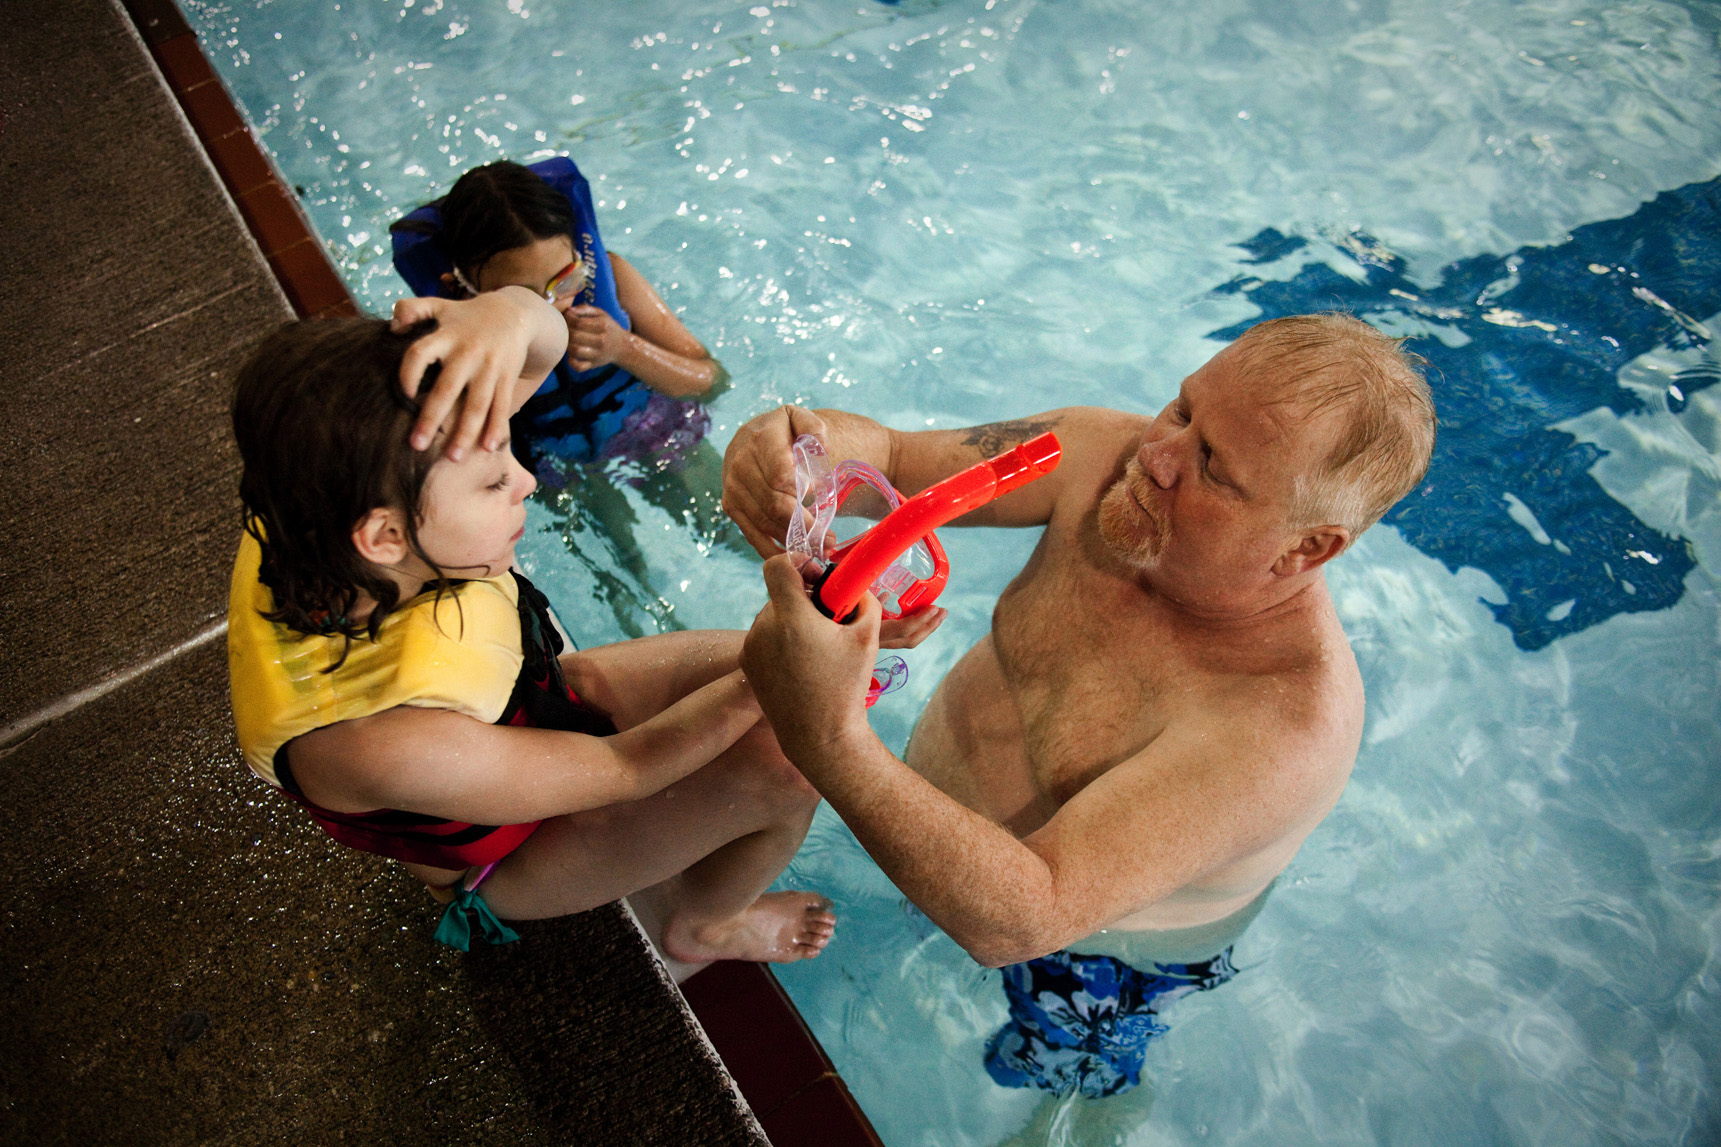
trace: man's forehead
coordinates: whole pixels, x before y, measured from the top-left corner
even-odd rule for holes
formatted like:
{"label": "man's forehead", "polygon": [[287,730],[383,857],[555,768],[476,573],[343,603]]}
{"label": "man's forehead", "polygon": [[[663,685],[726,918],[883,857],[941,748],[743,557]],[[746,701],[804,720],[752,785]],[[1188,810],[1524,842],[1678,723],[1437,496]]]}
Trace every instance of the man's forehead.
{"label": "man's forehead", "polygon": [[1288,387],[1262,378],[1260,372],[1240,370],[1234,358],[1228,360],[1223,352],[1183,380],[1179,397],[1190,406],[1190,413],[1209,426],[1213,434],[1228,436],[1240,434],[1256,440],[1256,446],[1291,435],[1300,422],[1293,395]]}
{"label": "man's forehead", "polygon": [[1213,453],[1214,463],[1223,475],[1258,495],[1307,471],[1321,469],[1342,430],[1343,420],[1335,410],[1309,411],[1296,386],[1261,378],[1261,371],[1237,372],[1220,354],[1185,380],[1181,395],[1188,402],[1190,418]]}

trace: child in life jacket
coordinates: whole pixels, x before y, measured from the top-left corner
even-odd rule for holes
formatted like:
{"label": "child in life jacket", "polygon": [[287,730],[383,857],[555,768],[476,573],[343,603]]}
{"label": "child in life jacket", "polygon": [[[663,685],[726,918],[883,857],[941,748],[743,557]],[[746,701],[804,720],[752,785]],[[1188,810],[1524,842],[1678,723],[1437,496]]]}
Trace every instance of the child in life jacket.
{"label": "child in life jacket", "polygon": [[446,196],[414,211],[390,227],[395,267],[417,295],[463,298],[515,284],[540,292],[562,313],[568,329],[567,354],[513,420],[514,452],[547,488],[568,492],[551,507],[571,518],[564,528],[571,540],[576,515],[593,521],[641,587],[649,585],[649,571],[632,536],[637,520],[624,495],[598,469],[614,459],[626,464],[623,478],[648,503],[689,524],[700,536],[750,558],[752,552],[721,510],[721,458],[704,440],[711,415],[696,398],[724,387],[729,377],[634,266],[605,247],[588,183],[571,159],[559,155],[531,165],[498,161],[464,172]]}
{"label": "child in life jacket", "polygon": [[511,286],[462,301],[406,299],[388,319],[320,320],[292,323],[269,336],[240,371],[232,415],[243,464],[244,533],[231,584],[229,644],[234,715],[246,763],[340,843],[398,861],[449,904],[437,937],[465,949],[473,919],[492,943],[516,938],[505,922],[575,913],[645,889],[663,951],[690,964],[725,958],[789,961],[818,955],[835,928],[828,901],[807,892],[764,893],[805,836],[818,796],[783,758],[737,665],[740,632],[680,632],[566,653],[542,594],[511,566],[535,480],[508,449],[508,418],[567,353],[568,325],[539,293]]}

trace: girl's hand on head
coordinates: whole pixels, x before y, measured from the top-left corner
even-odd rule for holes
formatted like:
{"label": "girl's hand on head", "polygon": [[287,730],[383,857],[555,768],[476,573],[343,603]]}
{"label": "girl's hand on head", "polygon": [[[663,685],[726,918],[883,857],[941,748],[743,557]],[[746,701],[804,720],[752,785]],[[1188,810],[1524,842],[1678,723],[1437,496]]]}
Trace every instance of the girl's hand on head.
{"label": "girl's hand on head", "polygon": [[437,319],[438,327],[415,342],[403,358],[400,379],[404,393],[415,398],[426,370],[435,362],[442,368],[429,394],[424,396],[411,435],[411,444],[415,450],[428,449],[438,431],[444,429],[457,403],[465,399],[457,422],[450,430],[445,454],[456,462],[480,439],[487,450],[497,450],[508,437],[508,420],[516,407],[515,388],[525,371],[541,315],[548,306],[523,288],[489,292],[468,300],[421,298],[401,300],[396,304],[391,327],[398,333],[427,318]]}
{"label": "girl's hand on head", "polygon": [[582,371],[616,362],[625,349],[628,333],[603,309],[588,305],[571,306],[562,313],[569,333],[568,357],[574,369]]}

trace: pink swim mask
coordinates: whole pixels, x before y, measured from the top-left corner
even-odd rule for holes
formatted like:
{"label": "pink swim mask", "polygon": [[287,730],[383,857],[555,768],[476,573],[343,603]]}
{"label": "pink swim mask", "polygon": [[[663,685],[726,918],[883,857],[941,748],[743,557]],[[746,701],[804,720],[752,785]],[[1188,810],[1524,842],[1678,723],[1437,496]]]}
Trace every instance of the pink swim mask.
{"label": "pink swim mask", "polygon": [[[793,444],[797,499],[802,511],[792,517],[783,543],[786,551],[813,559],[813,574],[828,574],[863,535],[855,526],[870,530],[903,504],[903,499],[881,472],[868,464],[850,460],[832,467],[818,437],[803,434]],[[866,586],[880,601],[884,617],[894,619],[930,606],[948,579],[949,565],[942,546],[930,531],[919,540],[904,538],[902,547]],[[857,495],[861,495],[846,515],[842,507]]]}
{"label": "pink swim mask", "polygon": [[[1045,433],[959,472],[904,501],[879,470],[854,460],[830,468],[819,440],[804,435],[793,444],[800,512],[792,518],[785,540],[785,549],[811,557],[822,571],[811,592],[815,603],[824,614],[840,621],[848,618],[869,588],[880,600],[886,618],[900,617],[929,607],[948,579],[949,564],[933,530],[1054,471],[1061,458],[1061,445],[1053,433]],[[845,499],[866,486],[884,501],[875,525],[851,539],[833,542],[831,534]]]}
{"label": "pink swim mask", "polygon": [[[854,460],[831,466],[817,437],[803,434],[793,444],[798,510],[791,518],[784,540],[785,551],[811,559],[818,577],[811,590],[815,606],[837,621],[846,619],[869,588],[879,599],[885,618],[897,618],[930,607],[948,580],[949,563],[933,529],[1053,471],[1062,457],[1058,438],[1048,432],[958,473],[905,501],[877,468]],[[894,655],[875,667],[866,696],[867,707],[906,682],[907,665]],[[864,531],[844,540],[838,537],[840,519],[868,524]],[[850,496],[868,490],[856,512],[841,513]]]}

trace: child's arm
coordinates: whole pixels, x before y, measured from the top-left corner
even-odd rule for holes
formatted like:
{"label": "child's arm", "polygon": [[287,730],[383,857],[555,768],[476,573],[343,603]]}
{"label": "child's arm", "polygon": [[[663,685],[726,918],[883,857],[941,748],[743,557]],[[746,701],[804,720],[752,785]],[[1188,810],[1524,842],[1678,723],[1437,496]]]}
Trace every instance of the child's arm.
{"label": "child's arm", "polygon": [[572,306],[565,311],[570,362],[579,371],[614,362],[656,391],[679,399],[706,393],[725,375],[720,365],[664,302],[649,282],[627,260],[611,253],[618,299],[632,322],[632,331],[625,330],[606,312],[595,306]]}
{"label": "child's arm", "polygon": [[611,737],[598,737],[547,729],[491,725],[449,710],[403,707],[317,729],[290,742],[293,776],[309,800],[335,811],[360,812],[387,807],[479,824],[519,823],[641,799],[707,765],[757,723],[761,712],[743,676],[736,670],[691,693],[648,720]]}
{"label": "child's arm", "polygon": [[508,436],[508,419],[532,395],[566,351],[566,328],[554,307],[529,289],[510,287],[462,300],[419,298],[402,300],[396,303],[392,327],[400,332],[425,319],[437,319],[438,328],[418,339],[407,352],[401,366],[401,384],[408,397],[416,396],[425,371],[435,362],[442,367],[414,425],[410,442],[415,450],[427,449],[464,394],[466,401],[448,440],[446,455],[457,462],[482,434],[486,449],[495,450]]}

